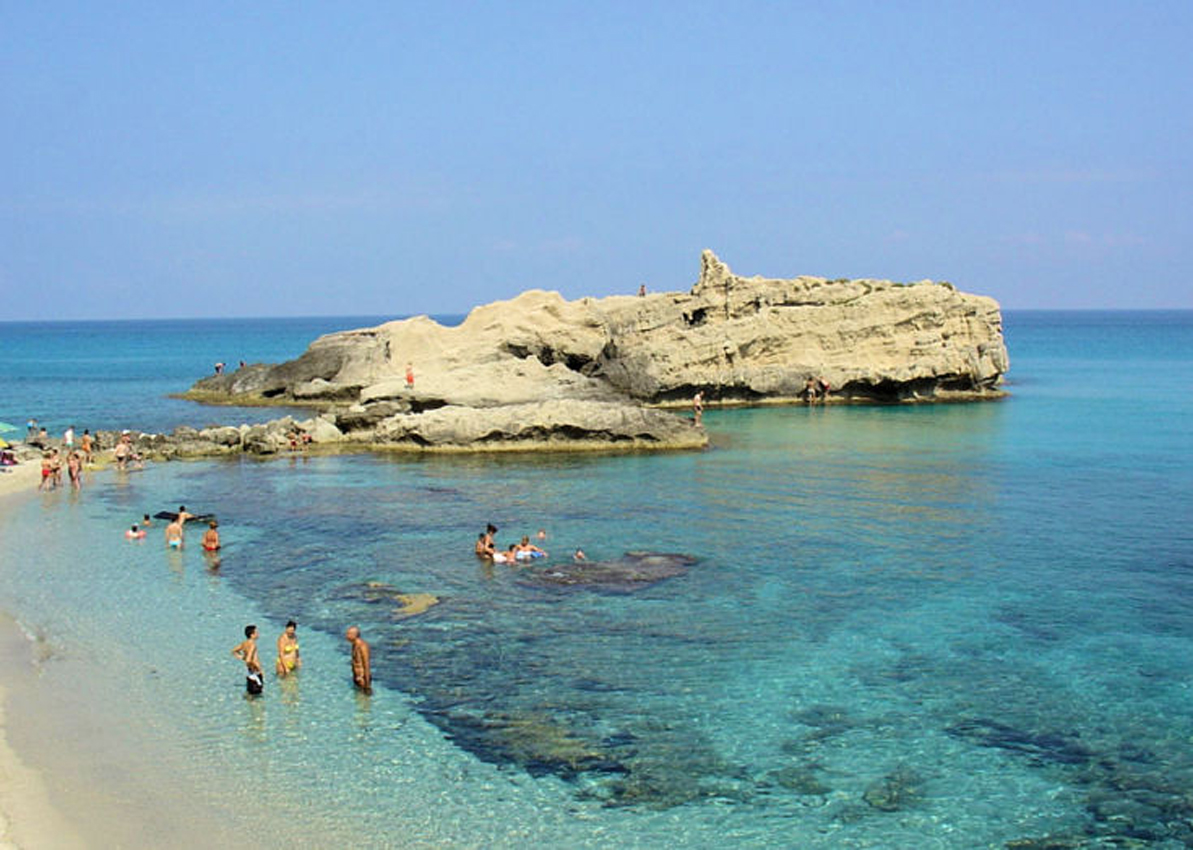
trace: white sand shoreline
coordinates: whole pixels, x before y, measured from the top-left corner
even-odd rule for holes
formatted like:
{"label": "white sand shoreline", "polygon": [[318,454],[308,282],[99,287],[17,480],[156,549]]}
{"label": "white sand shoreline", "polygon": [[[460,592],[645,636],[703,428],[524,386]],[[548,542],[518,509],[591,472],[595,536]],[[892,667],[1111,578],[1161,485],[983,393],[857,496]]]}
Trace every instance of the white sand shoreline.
{"label": "white sand shoreline", "polygon": [[[39,767],[29,764],[11,746],[9,735],[13,690],[36,675],[34,645],[18,620],[19,612],[0,612],[0,678],[5,684],[0,690],[0,849],[37,850],[41,848],[82,848],[88,846],[62,811],[53,804],[50,793],[51,779]],[[16,503],[36,497],[41,465],[27,461],[0,473],[0,511],[11,510]]]}
{"label": "white sand shoreline", "polygon": [[[46,775],[29,765],[11,748],[7,736],[10,689],[0,687],[0,848],[22,848],[26,850],[41,848],[81,848],[87,846],[62,812],[52,805]],[[7,684],[33,675],[33,648],[27,635],[16,620],[6,614],[0,614],[0,675]]]}

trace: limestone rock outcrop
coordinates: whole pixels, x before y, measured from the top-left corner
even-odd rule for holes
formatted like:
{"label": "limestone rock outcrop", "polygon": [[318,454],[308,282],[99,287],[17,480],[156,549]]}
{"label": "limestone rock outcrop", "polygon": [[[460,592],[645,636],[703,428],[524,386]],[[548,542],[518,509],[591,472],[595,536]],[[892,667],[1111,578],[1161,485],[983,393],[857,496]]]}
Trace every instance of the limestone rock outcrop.
{"label": "limestone rock outcrop", "polygon": [[[548,442],[556,444],[692,445],[693,424],[646,415],[641,406],[684,405],[699,390],[709,405],[797,400],[811,379],[827,383],[829,401],[920,401],[995,397],[1008,363],[998,304],[991,298],[961,293],[948,283],[856,280],[742,278],[709,251],[703,252],[699,281],[688,292],[567,300],[557,293],[531,289],[511,300],[476,307],[458,327],[443,326],[424,316],[321,336],[298,359],[274,366],[256,364],[198,381],[185,396],[200,401],[246,404],[280,403],[326,407],[346,439],[430,447],[511,447]],[[407,367],[414,370],[414,385],[406,384]]]}

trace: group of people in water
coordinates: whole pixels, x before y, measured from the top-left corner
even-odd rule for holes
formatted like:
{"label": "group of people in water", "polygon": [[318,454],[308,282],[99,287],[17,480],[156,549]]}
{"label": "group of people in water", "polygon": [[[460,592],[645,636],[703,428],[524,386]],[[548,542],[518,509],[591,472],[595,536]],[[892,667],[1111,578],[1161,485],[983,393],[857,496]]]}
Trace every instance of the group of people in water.
{"label": "group of people in water", "polygon": [[[495,546],[494,537],[498,529],[490,523],[483,532],[479,534],[475,546],[475,552],[477,556],[496,563],[514,563],[520,561],[527,561],[546,556],[546,551],[536,545],[531,543],[528,535],[524,535],[519,542],[511,544],[504,550],[500,550]],[[540,529],[537,535],[537,540],[544,541],[546,537],[545,530]]]}
{"label": "group of people in water", "polygon": [[[264,674],[257,646],[259,631],[257,625],[251,624],[244,629],[245,638],[233,648],[232,654],[246,664],[246,693],[254,696],[262,694],[264,689]],[[370,645],[361,637],[359,626],[351,626],[345,634],[352,647],[351,653],[353,681],[358,689],[367,694],[371,694],[372,681]],[[277,655],[274,671],[280,679],[299,672],[302,663],[296,631],[297,625],[294,620],[289,620],[277,641]],[[181,505],[165,527],[164,535],[167,547],[171,549],[182,549],[184,541],[184,525],[197,517]],[[221,547],[217,520],[211,519],[201,541],[205,554],[215,555]],[[125,535],[129,539],[144,539],[147,533],[145,529],[152,526],[152,519],[145,513],[140,523],[132,525]]]}
{"label": "group of people in water", "polygon": [[[187,511],[185,505],[180,505],[178,512],[174,514],[164,529],[164,538],[166,546],[170,549],[182,549],[185,539],[184,525],[187,521],[196,519],[195,515]],[[201,540],[202,549],[208,553],[216,553],[221,549],[222,545],[218,529],[218,522],[213,518],[207,521],[208,527]],[[152,520],[149,514],[144,514],[141,521],[133,524],[125,533],[126,539],[133,540],[143,539],[148,535],[146,530],[152,526]]]}
{"label": "group of people in water", "polygon": [[[252,696],[261,695],[264,690],[264,671],[260,660],[258,647],[259,629],[254,623],[244,627],[245,638],[232,649],[232,655],[242,661],[246,668],[246,693]],[[366,695],[372,693],[371,646],[364,640],[358,626],[350,626],[344,635],[351,646],[351,668],[354,686]],[[296,632],[297,626],[295,620],[289,620],[277,641],[277,655],[275,663],[275,672],[279,679],[296,674],[302,666],[299,644]]]}
{"label": "group of people in water", "polygon": [[[66,467],[71,488],[76,491],[82,490],[83,468],[93,463],[97,444],[95,438],[86,428],[76,442],[76,430],[73,424],[64,431],[59,445],[54,445],[45,428],[39,425],[36,419],[30,419],[27,424],[26,444],[42,450],[40,481],[37,490],[42,491],[54,490],[62,485],[62,470]],[[132,463],[143,466],[143,459],[134,449],[130,432],[124,431],[114,447],[113,456],[117,469],[124,470]]]}
{"label": "group of people in water", "polygon": [[[485,530],[479,533],[475,546],[475,554],[484,560],[502,564],[512,564],[529,561],[545,557],[548,553],[536,544],[531,543],[529,535],[523,535],[519,542],[510,544],[506,549],[497,549],[494,538],[498,530],[492,523],[488,523]],[[579,561],[587,560],[582,549],[577,549],[573,555],[573,559]],[[547,535],[543,528],[536,533],[536,539],[540,542],[545,542]]]}

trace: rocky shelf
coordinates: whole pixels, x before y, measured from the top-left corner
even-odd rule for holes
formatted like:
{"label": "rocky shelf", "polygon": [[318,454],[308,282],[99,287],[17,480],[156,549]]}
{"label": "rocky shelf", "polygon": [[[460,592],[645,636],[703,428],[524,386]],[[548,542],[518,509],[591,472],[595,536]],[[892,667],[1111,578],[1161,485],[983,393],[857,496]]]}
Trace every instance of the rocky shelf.
{"label": "rocky shelf", "polygon": [[[703,252],[699,279],[690,291],[567,301],[558,293],[531,289],[511,300],[476,307],[459,326],[446,327],[424,316],[322,336],[295,360],[280,364],[254,364],[200,380],[182,397],[207,403],[295,405],[323,411],[304,428],[314,443],[426,451],[695,448],[708,443],[703,427],[662,408],[684,406],[700,391],[708,405],[800,402],[811,382],[828,388],[817,401],[906,403],[997,398],[1008,363],[998,304],[991,298],[963,293],[948,283],[814,278],[773,279],[737,276],[710,251]],[[238,428],[240,451],[278,451],[289,440],[276,434],[294,426]],[[276,435],[265,441],[250,436],[254,428]],[[412,385],[405,380],[408,366],[416,375]]]}

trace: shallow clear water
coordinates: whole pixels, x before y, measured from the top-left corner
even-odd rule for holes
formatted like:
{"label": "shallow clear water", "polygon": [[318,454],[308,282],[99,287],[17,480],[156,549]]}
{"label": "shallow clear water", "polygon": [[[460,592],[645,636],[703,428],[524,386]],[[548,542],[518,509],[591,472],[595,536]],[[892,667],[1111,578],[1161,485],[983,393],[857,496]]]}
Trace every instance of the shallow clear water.
{"label": "shallow clear water", "polygon": [[[168,396],[186,391],[195,381],[212,373],[216,362],[225,362],[230,370],[239,362],[280,362],[298,357],[316,337],[336,331],[380,324],[389,318],[344,316],[271,319],[90,321],[60,322],[0,322],[0,361],[3,365],[4,392],[0,397],[0,421],[23,427],[33,417],[55,437],[71,424],[94,431],[133,428],[147,432],[166,432],[181,424],[199,428],[212,423],[238,424],[276,418],[292,411],[275,408],[208,408]],[[455,324],[462,316],[436,316],[441,323]]]}
{"label": "shallow clear water", "polygon": [[[104,646],[112,677],[144,690],[139,706],[208,781],[200,793],[215,804],[240,790],[279,802],[302,830],[379,846],[619,846],[978,847],[1043,836],[1145,840],[1178,847],[1193,837],[1186,793],[1193,776],[1193,719],[1187,709],[1193,662],[1193,470],[1187,438],[1193,381],[1193,314],[1009,314],[1012,398],[974,405],[709,411],[711,451],[662,455],[427,458],[352,456],[155,466],[142,473],[97,475],[80,497],[49,493],[5,516],[0,529],[22,541],[21,559],[0,574],[0,601],[62,649]],[[472,541],[487,520],[500,526],[499,544],[544,527],[553,565],[581,546],[592,560],[615,559],[628,550],[685,553],[697,559],[685,572],[639,590],[560,588],[535,579],[548,566],[484,567],[471,554]],[[269,681],[264,699],[245,701],[240,666],[227,654],[246,621],[261,623],[265,660],[286,618],[298,619],[306,667],[297,681]],[[157,537],[129,545],[119,535],[139,515],[180,503],[219,515],[226,548],[216,573],[196,547],[168,554]],[[369,700],[352,694],[342,630],[358,622],[373,645],[377,693]],[[440,602],[418,616],[402,617],[396,594],[432,593]]]}

